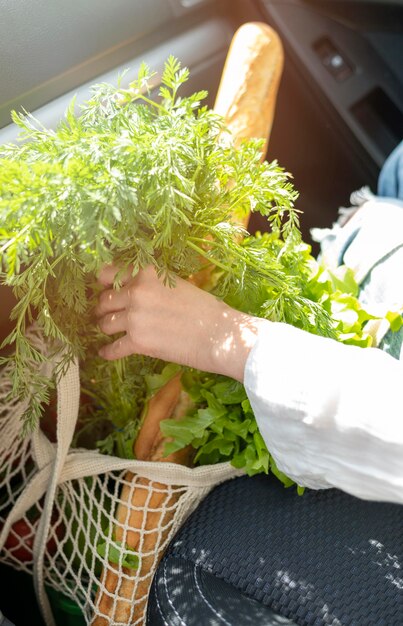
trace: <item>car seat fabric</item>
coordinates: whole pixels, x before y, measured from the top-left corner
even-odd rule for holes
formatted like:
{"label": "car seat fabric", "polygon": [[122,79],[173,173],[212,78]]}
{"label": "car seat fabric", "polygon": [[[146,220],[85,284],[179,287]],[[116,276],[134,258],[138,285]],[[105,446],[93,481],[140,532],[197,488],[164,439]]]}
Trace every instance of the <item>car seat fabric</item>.
{"label": "car seat fabric", "polygon": [[148,624],[155,626],[204,626],[216,624],[230,626],[243,625],[258,626],[272,626],[276,625],[295,626],[295,622],[277,615],[268,607],[242,594],[237,588],[208,572],[200,565],[191,561],[170,556],[164,560],[160,573],[154,579],[148,610]]}
{"label": "car seat fabric", "polygon": [[[210,493],[181,529],[170,546],[157,573],[150,599],[150,612],[156,608],[156,586],[163,584],[173,597],[178,599],[178,588],[184,584],[183,563],[188,563],[187,576],[193,567],[203,576],[205,572],[217,581],[210,581],[213,599],[215,589],[219,590],[222,580],[242,593],[299,625],[401,626],[403,611],[403,506],[360,500],[335,489],[320,491],[306,490],[303,496],[297,497],[294,488],[286,489],[273,477],[257,476],[234,479],[219,486]],[[232,614],[226,610],[223,619],[213,615],[200,600],[200,591],[194,583],[191,588],[189,615],[200,621],[172,621],[175,614],[165,617],[168,625],[221,624],[236,626],[275,624],[282,621],[252,621],[241,613],[235,601]],[[215,609],[219,614],[221,604],[216,602]]]}

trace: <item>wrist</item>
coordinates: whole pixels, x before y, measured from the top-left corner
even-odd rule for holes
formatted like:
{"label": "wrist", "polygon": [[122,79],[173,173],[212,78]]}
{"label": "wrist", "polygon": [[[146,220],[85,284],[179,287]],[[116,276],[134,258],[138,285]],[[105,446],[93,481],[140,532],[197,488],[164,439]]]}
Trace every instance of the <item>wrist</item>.
{"label": "wrist", "polygon": [[268,324],[267,320],[249,315],[235,310],[225,305],[224,305],[219,322],[216,326],[216,332],[213,336],[212,355],[214,372],[233,378],[239,382],[243,382],[246,363],[250,352],[254,345],[257,339],[259,330],[263,324]]}

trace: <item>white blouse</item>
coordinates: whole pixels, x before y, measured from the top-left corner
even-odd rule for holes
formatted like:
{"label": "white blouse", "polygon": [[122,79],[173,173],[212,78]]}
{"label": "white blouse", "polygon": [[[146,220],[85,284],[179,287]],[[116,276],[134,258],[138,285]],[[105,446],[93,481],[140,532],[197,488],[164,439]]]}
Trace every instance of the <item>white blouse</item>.
{"label": "white blouse", "polygon": [[[264,440],[279,469],[300,485],[316,489],[335,487],[363,499],[403,503],[403,362],[376,348],[365,349],[342,344],[334,340],[312,335],[286,324],[268,322],[262,326],[246,363],[244,384]],[[403,246],[403,204],[391,203],[391,214],[400,209],[394,217],[398,221],[379,220],[379,202],[374,199],[367,202],[347,224],[342,238],[345,242],[355,231],[354,246],[349,245],[342,261],[359,273],[370,253],[373,262],[373,242],[392,236],[398,262],[388,268],[387,277],[379,284],[398,285],[385,305],[396,304],[396,298],[401,296],[400,307],[403,303],[402,256]],[[383,299],[391,291],[381,289]],[[390,256],[390,246],[381,253]],[[361,280],[365,280],[365,272],[361,272]],[[397,229],[401,236],[396,238]],[[384,223],[383,231],[380,222]]]}

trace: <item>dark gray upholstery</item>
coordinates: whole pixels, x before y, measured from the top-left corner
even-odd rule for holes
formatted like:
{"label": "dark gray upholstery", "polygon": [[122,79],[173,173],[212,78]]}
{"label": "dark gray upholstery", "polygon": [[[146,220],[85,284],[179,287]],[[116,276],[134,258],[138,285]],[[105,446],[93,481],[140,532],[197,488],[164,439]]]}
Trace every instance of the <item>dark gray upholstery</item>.
{"label": "dark gray upholstery", "polygon": [[[363,501],[336,490],[308,491],[299,497],[293,488],[285,489],[275,478],[259,477],[234,479],[215,488],[188,520],[173,541],[159,569],[150,601],[150,611],[156,608],[156,599],[164,601],[165,621],[149,621],[149,624],[187,625],[229,624],[233,626],[261,625],[282,623],[266,621],[265,615],[251,623],[248,617],[248,599],[243,614],[229,590],[227,600],[221,581],[243,594],[300,625],[402,626],[403,620],[403,506]],[[213,608],[224,619],[212,618],[212,609],[200,597],[213,598]],[[198,575],[204,584],[199,590],[194,580]],[[181,621],[174,621],[176,611],[182,614]],[[181,586],[189,590],[181,592]]]}

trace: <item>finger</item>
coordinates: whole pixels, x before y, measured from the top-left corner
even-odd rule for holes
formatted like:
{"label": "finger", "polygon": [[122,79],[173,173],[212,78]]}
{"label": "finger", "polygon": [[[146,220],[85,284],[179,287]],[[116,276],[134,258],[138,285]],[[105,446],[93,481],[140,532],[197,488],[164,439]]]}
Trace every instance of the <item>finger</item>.
{"label": "finger", "polygon": [[95,309],[95,314],[97,317],[101,317],[107,314],[123,310],[127,306],[129,302],[129,298],[128,289],[123,288],[119,290],[110,289],[102,292],[99,297],[98,304]]}
{"label": "finger", "polygon": [[119,311],[104,315],[98,322],[99,327],[101,331],[107,335],[112,335],[116,333],[122,332],[126,330],[127,320],[127,315],[125,311]]}
{"label": "finger", "polygon": [[[98,276],[98,280],[102,285],[107,286],[113,285],[117,274],[122,270],[114,264],[109,264],[102,267]],[[119,276],[119,284],[124,285],[132,278],[131,270],[131,266]]]}
{"label": "finger", "polygon": [[125,335],[114,342],[110,344],[103,346],[99,351],[99,355],[107,360],[114,360],[122,358],[129,355],[134,354],[133,345],[129,336]]}

